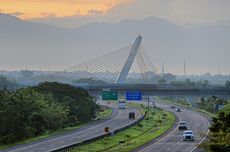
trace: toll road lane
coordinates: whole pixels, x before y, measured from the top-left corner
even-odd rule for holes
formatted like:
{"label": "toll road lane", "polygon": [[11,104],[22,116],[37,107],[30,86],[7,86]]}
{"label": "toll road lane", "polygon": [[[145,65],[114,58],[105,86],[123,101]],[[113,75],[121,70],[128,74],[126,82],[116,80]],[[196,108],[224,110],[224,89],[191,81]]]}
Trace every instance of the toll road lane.
{"label": "toll road lane", "polygon": [[143,146],[133,151],[144,152],[168,152],[166,151],[173,152],[191,152],[195,149],[196,149],[197,145],[203,141],[207,134],[209,130],[208,129],[210,125],[207,118],[200,114],[194,111],[189,110],[184,108],[181,108],[181,112],[176,112],[176,110],[171,108],[172,105],[160,102],[161,101],[156,101],[156,105],[161,108],[165,110],[173,112],[177,117],[178,117],[179,121],[185,121],[187,122],[188,130],[193,130],[195,139],[195,141],[183,141],[183,131],[179,131],[177,127],[166,135],[149,145]]}

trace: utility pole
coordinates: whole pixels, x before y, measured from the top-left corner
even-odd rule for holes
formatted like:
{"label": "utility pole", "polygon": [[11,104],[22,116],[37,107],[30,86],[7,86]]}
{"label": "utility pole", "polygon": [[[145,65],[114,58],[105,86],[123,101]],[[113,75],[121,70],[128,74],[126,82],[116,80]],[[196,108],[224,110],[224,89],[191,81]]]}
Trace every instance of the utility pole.
{"label": "utility pole", "polygon": [[162,62],[162,75],[163,77],[165,72],[164,69],[164,62]]}
{"label": "utility pole", "polygon": [[220,65],[218,65],[218,75],[221,75],[221,72]]}
{"label": "utility pole", "polygon": [[96,117],[97,107],[97,98],[95,94],[94,101],[95,99],[95,105],[94,103],[95,107],[95,114],[94,114],[96,119],[97,115]]}
{"label": "utility pole", "polygon": [[186,76],[186,60],[184,60],[184,76]]}
{"label": "utility pole", "polygon": [[146,120],[149,120],[149,113],[150,107],[149,103],[150,99],[148,95],[147,99],[148,101],[148,119]]}

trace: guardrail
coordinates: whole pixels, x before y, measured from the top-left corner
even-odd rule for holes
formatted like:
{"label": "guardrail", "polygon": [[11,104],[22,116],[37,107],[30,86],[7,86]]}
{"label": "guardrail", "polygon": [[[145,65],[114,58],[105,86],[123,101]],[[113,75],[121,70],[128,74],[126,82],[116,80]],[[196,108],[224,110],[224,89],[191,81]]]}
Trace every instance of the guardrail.
{"label": "guardrail", "polygon": [[66,152],[74,150],[77,147],[82,146],[82,145],[91,143],[100,139],[114,135],[118,133],[134,126],[144,119],[145,117],[145,115],[142,115],[141,118],[140,118],[131,124],[130,124],[126,126],[113,131],[114,132],[110,132],[106,134],[105,134],[89,139],[82,142],[78,142],[73,144],[64,146],[60,148],[53,150],[50,151],[53,152]]}

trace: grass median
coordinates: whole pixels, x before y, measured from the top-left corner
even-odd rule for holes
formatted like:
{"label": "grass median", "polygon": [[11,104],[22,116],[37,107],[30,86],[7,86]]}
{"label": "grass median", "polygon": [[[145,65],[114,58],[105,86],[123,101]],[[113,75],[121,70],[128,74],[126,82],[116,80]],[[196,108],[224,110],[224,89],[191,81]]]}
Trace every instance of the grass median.
{"label": "grass median", "polygon": [[[164,133],[169,129],[171,128],[175,120],[175,118],[173,114],[169,112],[161,110],[162,109],[150,107],[149,119],[147,117],[138,124],[126,130],[112,136],[101,139],[92,143],[91,143],[77,147],[72,151],[75,152],[99,152],[104,151],[113,152],[124,151],[122,152],[130,151],[156,138]],[[146,111],[148,110],[146,107],[142,109]]]}
{"label": "grass median", "polygon": [[99,110],[98,110],[96,114],[97,118],[101,119],[108,118],[110,115],[111,117],[112,111],[112,109],[108,107],[104,106],[101,106]]}

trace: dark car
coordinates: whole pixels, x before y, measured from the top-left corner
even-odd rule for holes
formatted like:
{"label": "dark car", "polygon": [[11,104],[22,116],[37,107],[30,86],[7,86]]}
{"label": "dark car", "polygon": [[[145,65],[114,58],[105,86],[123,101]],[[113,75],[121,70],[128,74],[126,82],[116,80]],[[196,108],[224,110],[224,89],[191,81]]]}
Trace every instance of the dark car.
{"label": "dark car", "polygon": [[129,115],[129,119],[135,119],[135,113],[134,112],[130,112]]}
{"label": "dark car", "polygon": [[176,112],[181,112],[180,108],[178,108],[177,107]]}
{"label": "dark car", "polygon": [[187,130],[187,123],[185,121],[181,121],[179,124],[178,129],[181,130]]}
{"label": "dark car", "polygon": [[175,106],[172,106],[169,108],[174,109],[175,109]]}

